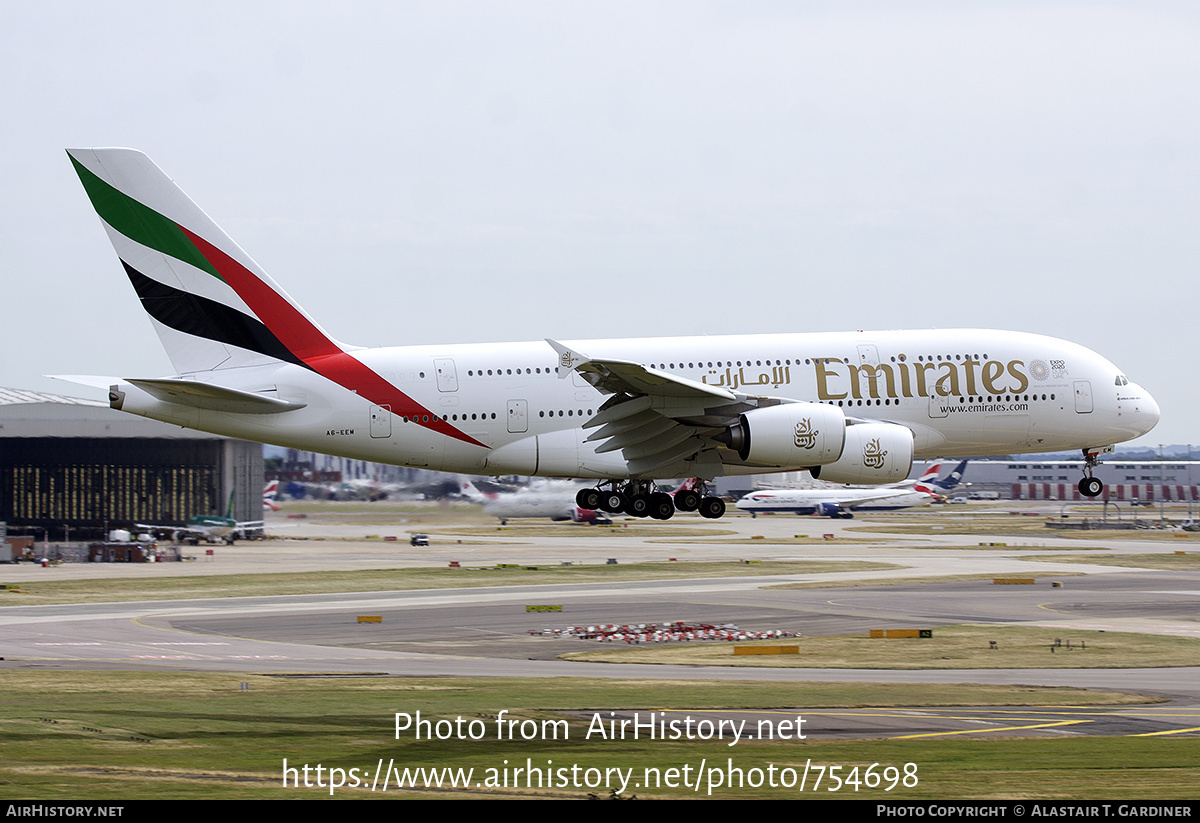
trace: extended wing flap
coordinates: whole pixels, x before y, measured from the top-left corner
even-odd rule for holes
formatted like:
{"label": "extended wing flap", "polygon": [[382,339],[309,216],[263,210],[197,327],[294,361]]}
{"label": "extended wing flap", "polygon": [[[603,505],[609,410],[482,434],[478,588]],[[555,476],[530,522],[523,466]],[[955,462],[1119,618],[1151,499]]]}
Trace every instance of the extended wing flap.
{"label": "extended wing flap", "polygon": [[635,457],[631,459],[628,454],[622,453],[626,458],[631,475],[637,476],[653,474],[693,455],[705,446],[705,441],[699,437],[690,437],[684,441],[666,449],[644,457]]}
{"label": "extended wing flap", "polygon": [[546,339],[558,357],[557,375],[562,379],[576,373],[599,391],[612,395],[582,427],[593,430],[584,442],[595,445],[597,455],[621,450],[631,476],[641,476],[671,469],[697,471],[696,461],[703,462],[713,474],[722,464],[715,452],[723,445],[714,437],[736,421],[737,415],[746,409],[780,402],[769,398],[752,398],[729,389],[692,380],[638,363],[619,359],[591,357],[554,340]]}
{"label": "extended wing flap", "polygon": [[690,429],[668,418],[658,416],[657,419],[649,421],[642,426],[612,435],[600,446],[596,448],[597,453],[603,453],[658,440],[669,432],[680,429]]}

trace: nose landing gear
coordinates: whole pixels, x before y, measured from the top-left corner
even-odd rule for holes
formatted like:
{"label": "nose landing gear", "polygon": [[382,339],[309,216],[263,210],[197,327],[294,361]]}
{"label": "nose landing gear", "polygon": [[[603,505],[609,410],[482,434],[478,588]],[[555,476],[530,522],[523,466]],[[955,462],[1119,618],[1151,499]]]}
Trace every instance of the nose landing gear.
{"label": "nose landing gear", "polygon": [[1098,448],[1082,449],[1085,459],[1083,472],[1085,476],[1078,484],[1079,491],[1084,497],[1095,498],[1102,494],[1104,486],[1102,481],[1094,477],[1095,468],[1099,465],[1099,454],[1110,453],[1115,449],[1111,446]]}

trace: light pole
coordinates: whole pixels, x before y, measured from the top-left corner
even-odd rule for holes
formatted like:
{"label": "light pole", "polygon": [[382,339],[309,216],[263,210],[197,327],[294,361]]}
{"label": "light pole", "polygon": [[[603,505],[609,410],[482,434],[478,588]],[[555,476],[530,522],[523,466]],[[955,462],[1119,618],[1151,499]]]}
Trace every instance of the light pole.
{"label": "light pole", "polygon": [[1164,466],[1164,446],[1160,442],[1159,446],[1160,456],[1160,487],[1159,491],[1160,507],[1160,525],[1166,526],[1165,513],[1165,489]]}

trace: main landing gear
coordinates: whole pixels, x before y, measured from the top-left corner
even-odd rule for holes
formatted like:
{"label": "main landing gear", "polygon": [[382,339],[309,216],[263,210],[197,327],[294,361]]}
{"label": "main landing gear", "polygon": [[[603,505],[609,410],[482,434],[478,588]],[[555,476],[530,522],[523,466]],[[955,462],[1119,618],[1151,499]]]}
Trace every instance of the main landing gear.
{"label": "main landing gear", "polygon": [[596,488],[581,489],[576,495],[576,503],[581,509],[600,510],[610,513],[624,513],[632,516],[668,520],[675,514],[676,510],[688,512],[698,511],[703,518],[716,519],[724,515],[726,507],[723,500],[696,489],[682,489],[673,495],[658,490],[653,481],[639,480],[624,481],[609,481],[607,490]]}
{"label": "main landing gear", "polygon": [[1103,491],[1103,482],[1094,476],[1094,470],[1099,465],[1098,452],[1084,449],[1085,462],[1083,471],[1085,476],[1078,484],[1078,488],[1082,496],[1093,498],[1100,496]]}

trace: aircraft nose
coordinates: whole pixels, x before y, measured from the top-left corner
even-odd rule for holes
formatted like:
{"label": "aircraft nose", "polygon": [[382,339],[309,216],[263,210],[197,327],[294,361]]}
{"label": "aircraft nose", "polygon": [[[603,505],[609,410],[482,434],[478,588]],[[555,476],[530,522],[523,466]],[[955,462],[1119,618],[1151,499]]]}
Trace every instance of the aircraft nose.
{"label": "aircraft nose", "polygon": [[1143,434],[1152,430],[1159,421],[1161,416],[1161,409],[1150,393],[1139,386],[1140,398],[1134,402],[1134,411]]}

